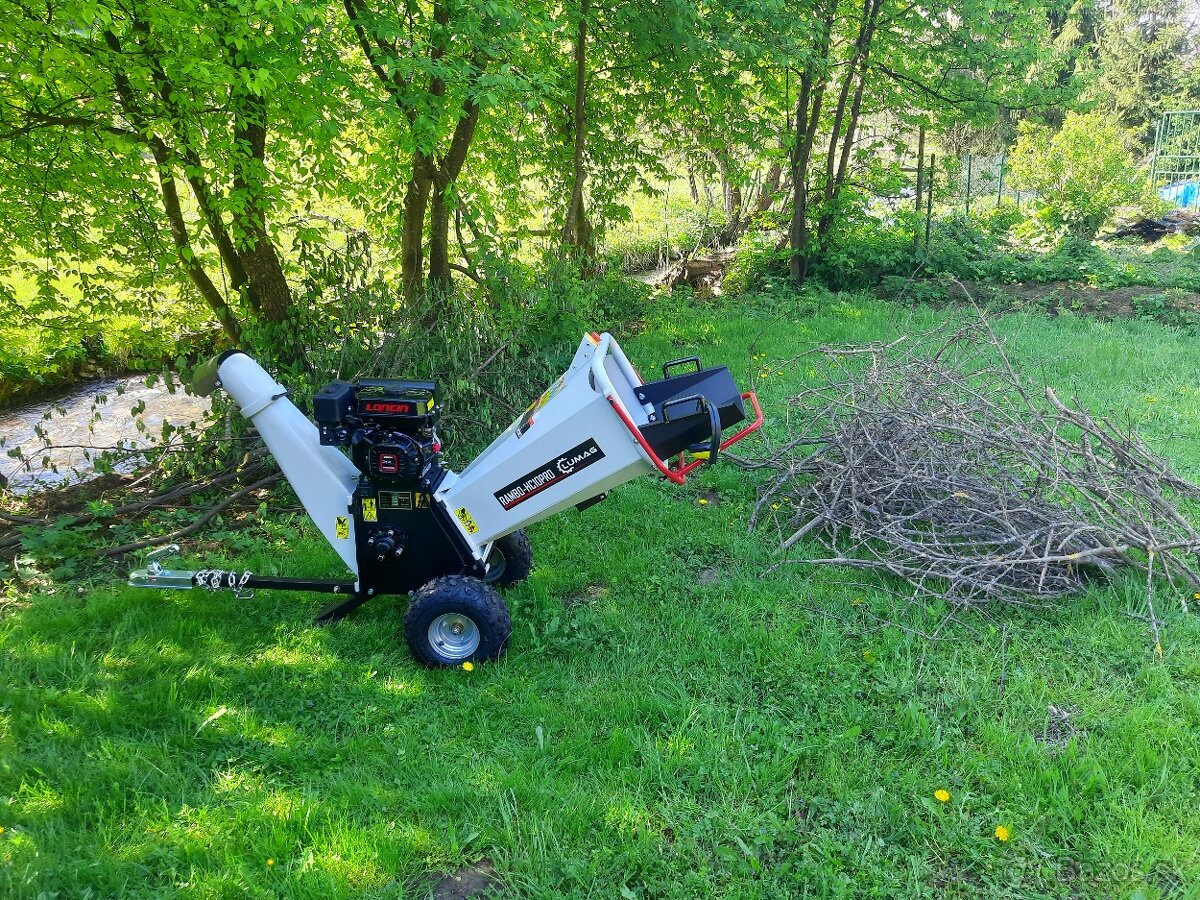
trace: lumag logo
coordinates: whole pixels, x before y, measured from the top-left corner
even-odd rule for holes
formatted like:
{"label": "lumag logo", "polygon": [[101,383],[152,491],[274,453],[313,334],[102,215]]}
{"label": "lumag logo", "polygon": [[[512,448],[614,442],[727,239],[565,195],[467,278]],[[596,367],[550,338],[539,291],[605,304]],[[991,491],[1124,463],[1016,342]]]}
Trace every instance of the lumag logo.
{"label": "lumag logo", "polygon": [[509,510],[606,456],[593,439],[588,439],[557,457],[499,490],[494,495],[504,509]]}

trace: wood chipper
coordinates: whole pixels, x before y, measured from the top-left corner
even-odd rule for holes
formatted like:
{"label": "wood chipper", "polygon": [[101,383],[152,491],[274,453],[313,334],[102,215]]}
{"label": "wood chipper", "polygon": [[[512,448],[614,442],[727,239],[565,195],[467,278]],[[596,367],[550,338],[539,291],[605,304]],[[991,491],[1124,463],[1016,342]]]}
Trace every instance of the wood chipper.
{"label": "wood chipper", "polygon": [[[524,528],[568,507],[585,508],[603,500],[612,489],[643,474],[658,474],[681,486],[698,465],[715,463],[721,451],[761,427],[763,416],[753,392],[740,393],[727,367],[703,368],[697,356],[666,363],[661,380],[644,383],[611,334],[586,334],[567,371],[460,474],[443,467],[436,382],[374,379],[332,382],[313,396],[313,422],[288,400],[286,388],[241,350],[223,353],[198,370],[194,388],[204,395],[222,386],[256,428],[316,526],[354,575],[354,581],[300,579],[212,569],[193,571],[164,568],[163,557],[179,551],[175,545],[150,555],[146,567],[131,573],[130,584],[141,587],[231,589],[243,597],[267,588],[324,592],[335,596],[316,621],[335,621],[377,594],[411,594],[404,622],[407,643],[417,660],[434,667],[495,658],[504,650],[512,628],[509,613],[497,589],[523,580],[532,568],[532,550]],[[722,433],[745,420],[748,401],[755,418],[726,439]]]}

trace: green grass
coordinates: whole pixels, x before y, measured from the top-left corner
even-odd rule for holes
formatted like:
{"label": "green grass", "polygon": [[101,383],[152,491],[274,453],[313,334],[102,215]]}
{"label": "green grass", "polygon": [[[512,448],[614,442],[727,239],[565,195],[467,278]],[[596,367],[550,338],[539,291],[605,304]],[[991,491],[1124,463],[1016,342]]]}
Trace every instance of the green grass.
{"label": "green grass", "polygon": [[[1060,609],[999,610],[965,617],[934,644],[873,620],[890,614],[887,598],[848,572],[772,566],[775,531],[745,534],[756,484],[740,470],[720,465],[683,489],[643,479],[582,514],[572,511],[531,530],[538,566],[528,582],[507,592],[516,625],[508,657],[470,672],[421,670],[401,646],[401,604],[381,598],[333,628],[311,629],[312,596],[272,592],[241,602],[226,594],[141,592],[109,585],[47,587],[0,623],[0,896],[425,897],[434,876],[487,856],[511,897],[1196,897],[1200,870],[1200,627],[1166,591],[1158,596],[1167,631],[1160,661],[1141,621],[1140,585],[1096,589]],[[1112,415],[1129,417],[1190,476],[1200,475],[1200,365],[1191,340],[1155,324],[1017,315],[998,323],[1028,371]],[[642,336],[624,343],[643,371],[692,349],[754,381],[777,434],[803,371],[763,369],[750,354],[782,360],[812,342],[874,339],[933,322],[941,313],[840,298],[809,305],[680,308],[664,302]],[[298,575],[335,575],[333,556],[308,527],[267,520],[244,548],[206,561]],[[1074,710],[1075,737],[1059,751],[1044,743],[1049,704]],[[926,628],[938,614],[913,610],[901,622]],[[1007,844],[992,836],[998,823],[1012,829]]]}

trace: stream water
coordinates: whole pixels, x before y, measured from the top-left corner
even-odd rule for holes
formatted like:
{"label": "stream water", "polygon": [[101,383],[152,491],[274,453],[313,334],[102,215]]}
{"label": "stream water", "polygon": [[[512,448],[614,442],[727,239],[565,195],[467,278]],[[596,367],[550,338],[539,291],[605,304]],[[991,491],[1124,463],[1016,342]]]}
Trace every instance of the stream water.
{"label": "stream water", "polygon": [[[178,385],[172,394],[160,380],[154,387],[147,387],[144,375],[117,379],[102,379],[83,383],[60,397],[32,402],[0,412],[0,471],[12,492],[23,495],[42,489],[85,480],[96,475],[87,451],[113,447],[122,441],[127,446],[148,446],[151,436],[160,435],[164,420],[178,426],[200,421],[210,407],[210,400],[187,394]],[[132,459],[117,469],[131,471],[137,467],[138,459]],[[7,455],[14,448],[20,448],[28,462]],[[144,422],[144,431],[138,429],[137,420]],[[131,410],[145,406],[135,417]],[[45,451],[47,440],[55,449]],[[42,461],[49,455],[49,466]]]}

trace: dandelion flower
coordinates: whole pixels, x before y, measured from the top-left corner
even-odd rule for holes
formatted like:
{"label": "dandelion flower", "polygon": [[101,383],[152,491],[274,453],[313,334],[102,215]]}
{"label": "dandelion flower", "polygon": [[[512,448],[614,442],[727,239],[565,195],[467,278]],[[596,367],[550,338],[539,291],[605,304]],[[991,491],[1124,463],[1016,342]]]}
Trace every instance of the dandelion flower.
{"label": "dandelion flower", "polygon": [[709,501],[705,498],[699,498],[697,502],[698,502],[699,505],[707,505]]}
{"label": "dandelion flower", "polygon": [[1002,842],[1006,842],[1010,839],[1011,833],[1009,828],[1002,824],[996,826],[994,833],[996,839]]}
{"label": "dandelion flower", "polygon": [[473,671],[474,667],[473,663],[469,660],[462,663],[462,667],[465,671],[469,672]]}
{"label": "dandelion flower", "polygon": [[266,861],[266,865],[269,867],[273,867],[275,864],[275,860],[272,858],[268,858]]}
{"label": "dandelion flower", "polygon": [[777,510],[781,508],[779,503],[773,503],[772,502],[771,507],[773,510]]}
{"label": "dandelion flower", "polygon": [[946,789],[939,789],[934,792],[934,797],[941,803],[946,803],[951,799],[951,795]]}

